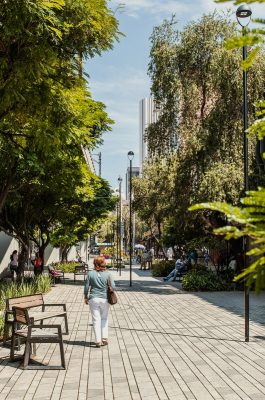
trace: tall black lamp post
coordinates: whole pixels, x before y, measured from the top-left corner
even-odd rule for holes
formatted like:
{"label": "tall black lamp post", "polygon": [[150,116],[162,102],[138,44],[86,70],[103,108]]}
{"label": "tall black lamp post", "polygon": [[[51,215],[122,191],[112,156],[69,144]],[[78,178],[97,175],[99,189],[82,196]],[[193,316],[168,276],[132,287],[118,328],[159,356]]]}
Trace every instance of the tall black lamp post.
{"label": "tall black lamp post", "polygon": [[119,264],[118,262],[119,268],[119,274],[121,277],[121,271],[122,249],[122,201],[121,192],[122,178],[119,176],[118,180],[119,184],[119,210],[118,221],[119,239],[119,243],[118,247],[119,251],[118,250]]}
{"label": "tall black lamp post", "polygon": [[115,222],[112,222],[112,266],[114,269],[115,251]]}
{"label": "tall black lamp post", "polygon": [[129,151],[128,154],[128,158],[130,162],[129,175],[129,255],[130,275],[130,288],[132,285],[132,250],[133,252],[132,245],[133,247],[132,242],[132,161],[134,157],[134,155],[133,151]]}
{"label": "tall black lamp post", "polygon": [[116,265],[117,271],[118,273],[119,263],[118,265],[119,255],[119,242],[120,244],[119,235],[119,204],[117,201],[116,208]]}
{"label": "tall black lamp post", "polygon": [[[248,122],[248,114],[247,91],[247,71],[243,69],[243,112],[244,134],[244,192],[247,192],[249,190],[248,169],[248,140],[247,136]],[[242,26],[242,33],[244,37],[246,33],[246,28],[250,21],[252,13],[251,8],[247,5],[241,5],[236,12],[237,21]],[[248,342],[249,340],[249,288],[245,282],[244,294],[245,300],[245,341]],[[247,260],[245,255],[248,249],[248,238],[246,237],[242,240],[244,240],[244,249],[243,247],[244,255],[244,270],[247,266]],[[243,47],[243,61],[245,61],[247,57],[247,47],[245,44]]]}

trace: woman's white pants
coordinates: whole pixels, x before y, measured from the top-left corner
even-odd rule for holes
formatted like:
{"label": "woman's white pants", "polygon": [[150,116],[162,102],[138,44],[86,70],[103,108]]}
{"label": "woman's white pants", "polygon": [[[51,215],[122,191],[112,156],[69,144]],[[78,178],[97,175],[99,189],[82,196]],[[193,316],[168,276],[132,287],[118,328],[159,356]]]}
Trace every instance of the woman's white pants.
{"label": "woman's white pants", "polygon": [[98,298],[93,298],[89,300],[90,310],[91,310],[93,326],[95,335],[95,342],[97,343],[101,342],[102,338],[108,338],[108,320],[109,304],[107,300],[108,299]]}

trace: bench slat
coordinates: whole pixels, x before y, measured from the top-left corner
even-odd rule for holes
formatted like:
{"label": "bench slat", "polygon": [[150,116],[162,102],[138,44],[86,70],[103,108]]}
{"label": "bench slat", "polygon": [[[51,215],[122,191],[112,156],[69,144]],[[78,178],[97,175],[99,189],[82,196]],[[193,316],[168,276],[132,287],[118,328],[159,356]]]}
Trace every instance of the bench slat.
{"label": "bench slat", "polygon": [[37,294],[35,295],[24,296],[13,298],[11,298],[7,299],[6,304],[7,311],[12,311],[12,307],[15,306],[21,307],[24,308],[28,308],[40,306],[44,304],[43,298],[42,294]]}
{"label": "bench slat", "polygon": [[64,311],[59,312],[61,311],[55,312],[57,311],[51,312],[31,312],[31,310],[29,310],[29,314],[30,318],[34,318],[35,323],[37,321],[48,319],[50,318],[54,318],[66,315],[68,314]]}

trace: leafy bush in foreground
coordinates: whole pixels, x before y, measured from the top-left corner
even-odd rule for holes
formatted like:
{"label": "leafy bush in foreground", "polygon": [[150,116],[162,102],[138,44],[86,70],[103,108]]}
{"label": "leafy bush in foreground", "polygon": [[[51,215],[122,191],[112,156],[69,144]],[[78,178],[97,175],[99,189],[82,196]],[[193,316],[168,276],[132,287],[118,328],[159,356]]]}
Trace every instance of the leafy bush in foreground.
{"label": "leafy bush in foreground", "polygon": [[182,284],[183,289],[189,291],[220,291],[231,290],[232,284],[232,280],[226,275],[219,275],[212,271],[190,271],[183,277]]}
{"label": "leafy bush in foreground", "polygon": [[75,267],[80,266],[80,263],[76,262],[69,262],[65,263],[53,263],[52,265],[56,270],[60,270],[66,273],[73,273],[75,271]]}
{"label": "leafy bush in foreground", "polygon": [[152,271],[152,275],[155,277],[164,277],[166,276],[174,269],[175,265],[175,261],[173,260],[163,260],[156,262],[153,264]]}

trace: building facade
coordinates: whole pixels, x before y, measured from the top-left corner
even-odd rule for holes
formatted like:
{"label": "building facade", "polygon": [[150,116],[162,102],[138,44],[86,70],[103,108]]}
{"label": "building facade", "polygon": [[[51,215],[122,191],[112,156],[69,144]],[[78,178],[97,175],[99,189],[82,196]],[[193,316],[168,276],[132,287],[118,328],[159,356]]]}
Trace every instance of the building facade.
{"label": "building facade", "polygon": [[156,107],[153,97],[146,97],[139,102],[139,164],[140,170],[142,170],[143,162],[148,156],[148,145],[147,141],[145,137],[145,132],[149,125],[156,122],[158,119],[159,113]]}

